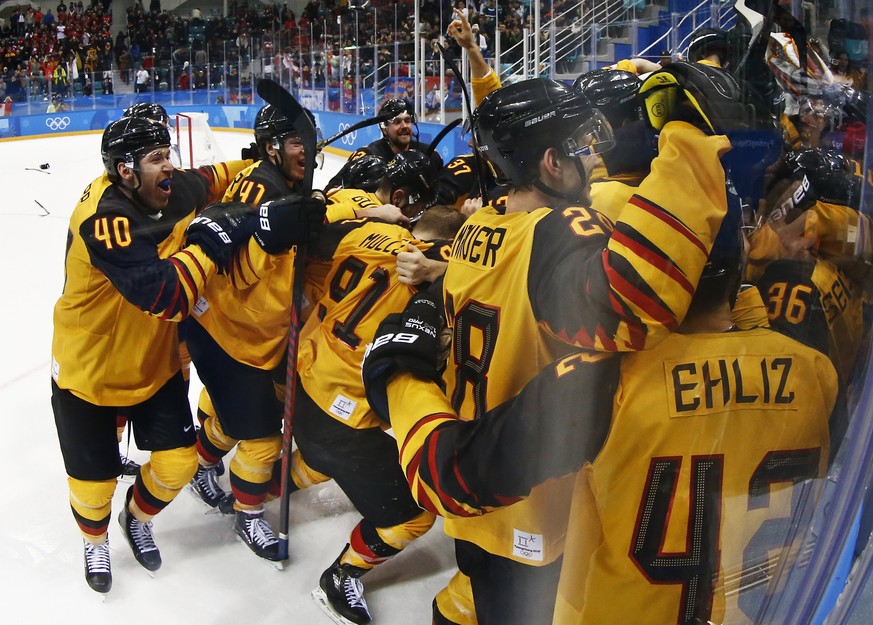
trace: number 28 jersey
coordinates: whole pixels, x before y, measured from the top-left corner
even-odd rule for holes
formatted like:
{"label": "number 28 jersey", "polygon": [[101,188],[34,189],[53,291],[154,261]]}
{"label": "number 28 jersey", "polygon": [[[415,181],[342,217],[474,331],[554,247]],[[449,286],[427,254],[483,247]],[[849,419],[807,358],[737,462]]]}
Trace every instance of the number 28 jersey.
{"label": "number 28 jersey", "polygon": [[751,624],[764,596],[780,582],[772,579],[789,532],[801,488],[813,488],[812,479],[824,476],[829,456],[829,423],[838,395],[837,373],[825,355],[767,328],[718,334],[672,335],[651,350],[624,356],[610,431],[597,458],[581,472],[575,489],[554,625],[581,625],[624,622],[628,615],[646,615],[645,621],[664,625],[708,623]]}

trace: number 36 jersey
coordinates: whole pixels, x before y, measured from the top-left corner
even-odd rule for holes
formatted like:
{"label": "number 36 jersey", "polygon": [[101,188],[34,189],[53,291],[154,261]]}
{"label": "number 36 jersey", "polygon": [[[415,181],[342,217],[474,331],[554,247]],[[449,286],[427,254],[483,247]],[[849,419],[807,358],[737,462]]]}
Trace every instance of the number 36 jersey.
{"label": "number 36 jersey", "polygon": [[597,458],[580,473],[574,495],[554,624],[559,625],[602,624],[626,621],[628,615],[646,615],[646,622],[663,624],[752,623],[765,595],[779,586],[773,577],[796,514],[801,489],[816,489],[813,479],[825,475],[830,448],[829,419],[839,414],[837,373],[824,354],[768,329],[716,334],[672,335],[651,350],[629,355],[623,359],[610,432]]}

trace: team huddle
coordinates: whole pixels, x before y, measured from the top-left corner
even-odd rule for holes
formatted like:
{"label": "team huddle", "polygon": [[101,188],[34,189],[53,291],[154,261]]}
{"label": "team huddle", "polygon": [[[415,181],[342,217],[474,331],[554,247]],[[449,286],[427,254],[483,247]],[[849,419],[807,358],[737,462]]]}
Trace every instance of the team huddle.
{"label": "team huddle", "polygon": [[[173,169],[166,112],[157,104],[137,104],[105,129],[100,149],[106,171],[86,186],[70,219],[63,293],[54,311],[52,405],[69,484],[72,513],[84,537],[85,581],[102,594],[113,585],[108,544],[112,498],[123,467],[119,425],[128,422],[138,447],[151,456],[136,472],[117,520],[137,562],[152,572],[163,565],[151,522],[186,487],[208,506],[233,519],[234,533],[256,556],[278,564],[283,558],[264,506],[282,494],[333,479],[362,516],[312,594],[334,623],[370,623],[362,577],[428,531],[439,514],[455,544],[457,572],[432,602],[435,625],[598,624],[637,620],[680,624],[757,622],[780,591],[777,571],[793,565],[792,523],[806,514],[838,452],[861,348],[871,227],[858,209],[860,184],[847,156],[824,146],[790,145],[790,115],[747,104],[752,88],[730,74],[731,46],[707,28],[688,61],[652,68],[631,61],[580,76],[572,86],[540,77],[503,86],[481,56],[466,19],[458,13],[449,33],[468,51],[473,78],[472,152],[444,165],[434,146],[417,142],[413,105],[395,98],[382,104],[382,138],[354,152],[322,197],[304,188],[308,151],[298,121],[270,103],[257,113],[251,157],[188,170]],[[293,417],[294,451],[282,459],[288,336],[300,316]],[[204,386],[194,420],[188,401],[188,368],[192,361]],[[304,286],[302,311],[291,305],[294,283]],[[751,157],[742,145],[766,146]],[[227,470],[229,492],[218,478]]]}

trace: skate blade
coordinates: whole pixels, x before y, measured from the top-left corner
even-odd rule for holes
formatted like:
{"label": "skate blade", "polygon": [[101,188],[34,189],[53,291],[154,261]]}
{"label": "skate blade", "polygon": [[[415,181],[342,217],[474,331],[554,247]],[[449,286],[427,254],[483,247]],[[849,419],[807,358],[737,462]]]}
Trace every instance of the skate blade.
{"label": "skate blade", "polygon": [[322,611],[331,621],[337,625],[356,625],[356,624],[335,612],[328,601],[325,593],[320,587],[316,587],[311,593],[311,597]]}
{"label": "skate blade", "polygon": [[276,571],[284,571],[284,561],[274,561],[259,557],[240,536],[235,534],[236,540],[245,547],[248,552],[255,556],[259,560],[267,565],[272,569]]}
{"label": "skate blade", "polygon": [[218,506],[214,507],[209,506],[192,487],[189,484],[184,487],[184,490],[190,494],[204,509],[203,514],[207,515],[214,514],[225,516],[221,512]]}

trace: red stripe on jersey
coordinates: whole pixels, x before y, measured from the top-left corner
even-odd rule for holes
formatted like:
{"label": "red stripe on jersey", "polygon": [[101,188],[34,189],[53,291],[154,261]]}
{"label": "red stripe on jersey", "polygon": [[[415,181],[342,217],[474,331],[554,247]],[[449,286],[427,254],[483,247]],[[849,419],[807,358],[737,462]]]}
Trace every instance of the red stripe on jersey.
{"label": "red stripe on jersey", "polygon": [[[192,297],[196,298],[198,293],[198,289],[188,266],[177,259],[171,258],[170,259],[176,267],[178,273],[188,287],[189,291],[192,293]],[[182,298],[184,301],[184,306],[187,307],[187,298]]]}
{"label": "red stripe on jersey", "polygon": [[705,256],[708,256],[708,252],[703,244],[693,232],[682,222],[662,208],[635,194],[628,202],[643,210],[662,221],[683,236],[690,242],[700,249]]}
{"label": "red stripe on jersey", "polygon": [[657,254],[647,247],[617,230],[611,235],[616,242],[631,250],[636,256],[664,273],[668,276],[689,294],[693,294],[694,290],[694,286],[680,270],[676,265],[669,260]]}
{"label": "red stripe on jersey", "polygon": [[[428,452],[427,456],[428,460],[429,471],[432,481],[431,487],[437,495],[444,508],[451,513],[458,516],[473,516],[457,503],[457,501],[444,491],[438,480],[439,470],[438,471],[436,453],[439,442],[440,430],[435,430],[428,439]],[[453,473],[459,485],[465,493],[472,495],[461,478],[459,474],[456,460],[453,463]]]}
{"label": "red stripe on jersey", "polygon": [[628,281],[619,273],[607,264],[603,263],[608,281],[616,292],[620,294],[622,298],[636,305],[657,322],[672,330],[677,324],[677,320],[674,314],[658,305],[651,299],[643,293],[634,285]]}
{"label": "red stripe on jersey", "polygon": [[400,450],[400,454],[402,458],[407,445],[419,430],[434,421],[445,419],[455,419],[452,416],[445,413],[435,413],[425,417],[420,420],[411,428],[406,437]]}
{"label": "red stripe on jersey", "polygon": [[194,267],[196,268],[204,282],[207,280],[207,276],[205,270],[196,255],[194,255],[191,251],[187,249],[182,249],[179,253],[185,255],[190,258]]}

